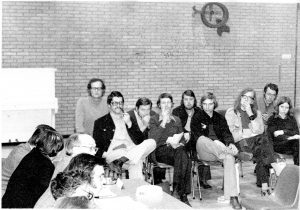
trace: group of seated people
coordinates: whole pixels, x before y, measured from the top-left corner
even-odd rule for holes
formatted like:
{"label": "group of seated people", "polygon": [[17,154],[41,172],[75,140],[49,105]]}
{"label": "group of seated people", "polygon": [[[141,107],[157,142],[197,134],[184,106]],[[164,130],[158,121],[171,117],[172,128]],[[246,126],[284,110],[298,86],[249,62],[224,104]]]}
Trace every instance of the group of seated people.
{"label": "group of seated people", "polygon": [[[226,110],[225,116],[217,111],[218,103],[215,95],[210,92],[202,96],[198,108],[196,97],[192,90],[187,90],[183,92],[180,106],[174,108],[173,96],[168,93],[160,94],[156,103],[157,107],[155,111],[150,99],[142,97],[137,100],[135,108],[128,112],[124,112],[124,97],[119,91],[113,91],[104,99],[106,86],[101,79],[92,78],[87,85],[88,97],[79,99],[76,108],[76,133],[70,136],[64,144],[61,136],[51,127],[44,125],[39,125],[28,143],[19,146],[13,150],[3,164],[2,171],[2,208],[43,208],[47,207],[68,208],[72,206],[93,208],[92,198],[94,193],[101,188],[104,172],[103,166],[107,164],[110,169],[118,173],[122,173],[122,168],[129,170],[129,179],[144,179],[143,170],[143,161],[153,153],[156,161],[174,166],[173,180],[173,196],[190,206],[187,196],[191,191],[191,181],[192,159],[196,158],[205,161],[219,161],[223,163],[224,169],[224,199],[229,200],[234,209],[243,209],[238,199],[239,186],[235,164],[236,159],[247,161],[254,161],[256,165],[257,186],[261,187],[262,197],[271,194],[268,185],[269,170],[272,166],[278,176],[280,172],[279,162],[283,161],[277,153],[285,153],[293,155],[294,164],[299,166],[299,132],[300,114],[298,109],[293,110],[291,99],[284,96],[276,100],[278,93],[277,85],[270,83],[265,86],[263,97],[257,99],[255,90],[248,88],[241,91],[236,100],[233,107]],[[200,184],[205,188],[212,188],[207,182],[210,178],[210,171],[208,166],[199,166],[199,173]],[[165,171],[156,171],[154,176],[163,179]],[[162,180],[156,180],[157,184]]]}

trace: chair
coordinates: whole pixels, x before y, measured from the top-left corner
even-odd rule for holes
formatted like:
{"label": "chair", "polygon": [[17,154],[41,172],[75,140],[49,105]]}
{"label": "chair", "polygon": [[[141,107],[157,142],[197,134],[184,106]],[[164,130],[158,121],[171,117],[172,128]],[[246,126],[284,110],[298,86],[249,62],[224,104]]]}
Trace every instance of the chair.
{"label": "chair", "polygon": [[163,168],[167,170],[165,171],[169,174],[170,186],[172,182],[171,170],[174,170],[174,167],[170,165],[163,163],[157,162],[155,155],[155,151],[154,150],[147,158],[146,156],[145,165],[144,173],[145,177],[145,181],[149,182],[150,177],[151,178],[150,182],[153,186],[154,184],[154,168]]}
{"label": "chair", "polygon": [[293,165],[287,165],[283,170],[277,179],[277,183],[274,190],[270,196],[257,198],[246,198],[242,199],[242,206],[246,207],[246,209],[251,210],[265,210],[276,209],[280,210],[287,209],[298,209],[299,201],[299,166]]}

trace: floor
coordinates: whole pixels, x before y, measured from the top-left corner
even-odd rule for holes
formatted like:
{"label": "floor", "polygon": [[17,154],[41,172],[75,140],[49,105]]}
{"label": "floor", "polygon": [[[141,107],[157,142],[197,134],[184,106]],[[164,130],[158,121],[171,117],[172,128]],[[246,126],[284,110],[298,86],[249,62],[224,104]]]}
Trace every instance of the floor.
{"label": "floor", "polygon": [[[232,210],[231,205],[227,203],[218,203],[217,198],[223,195],[222,185],[223,179],[223,168],[220,166],[211,166],[211,171],[212,179],[207,182],[212,186],[212,189],[201,189],[202,195],[202,199],[200,202],[199,196],[199,192],[197,186],[195,186],[195,199],[193,199],[191,193],[188,197],[190,203],[194,209],[211,209],[228,210]],[[253,197],[260,196],[260,188],[256,187],[256,177],[254,173],[254,167],[255,165],[251,162],[244,162],[242,165],[244,177],[240,177],[240,194],[239,199],[246,197]],[[196,182],[196,175],[194,179]]]}

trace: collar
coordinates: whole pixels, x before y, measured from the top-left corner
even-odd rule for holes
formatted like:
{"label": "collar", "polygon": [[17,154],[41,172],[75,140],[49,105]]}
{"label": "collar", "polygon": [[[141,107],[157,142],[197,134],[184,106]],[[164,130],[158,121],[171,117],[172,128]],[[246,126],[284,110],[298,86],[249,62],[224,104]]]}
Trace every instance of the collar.
{"label": "collar", "polygon": [[286,116],[287,117],[283,119],[282,117],[281,119],[281,117],[277,112],[274,116],[274,118],[278,118],[283,120],[288,119],[292,118],[291,117],[288,113]]}
{"label": "collar", "polygon": [[[170,119],[174,121],[175,123],[176,121],[173,115],[171,113]],[[159,117],[159,121],[162,121],[162,116],[160,112]]]}

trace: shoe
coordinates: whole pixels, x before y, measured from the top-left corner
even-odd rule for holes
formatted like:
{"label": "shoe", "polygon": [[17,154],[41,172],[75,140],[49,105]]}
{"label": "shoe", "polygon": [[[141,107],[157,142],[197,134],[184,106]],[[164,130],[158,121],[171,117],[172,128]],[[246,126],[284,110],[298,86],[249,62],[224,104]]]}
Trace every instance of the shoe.
{"label": "shoe", "polygon": [[180,196],[180,200],[189,206],[192,207],[188,200],[187,196],[188,195],[184,194]]}
{"label": "shoe", "polygon": [[204,188],[204,189],[208,189],[213,188],[206,182],[200,181],[200,186]]}
{"label": "shoe", "polygon": [[231,204],[233,209],[242,209],[242,207],[238,200],[238,197],[236,196],[232,196],[234,197],[230,197],[230,204]]}
{"label": "shoe", "polygon": [[261,195],[262,197],[271,195],[271,191],[268,189],[264,190],[261,190]]}
{"label": "shoe", "polygon": [[237,154],[237,158],[242,161],[249,161],[253,158],[253,154],[252,153],[244,152],[240,152]]}

